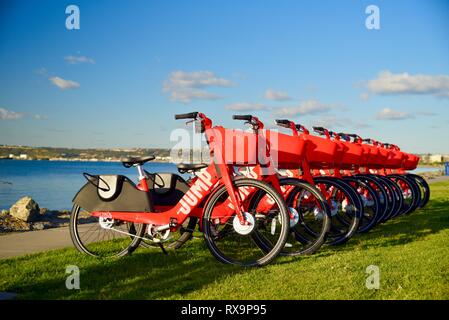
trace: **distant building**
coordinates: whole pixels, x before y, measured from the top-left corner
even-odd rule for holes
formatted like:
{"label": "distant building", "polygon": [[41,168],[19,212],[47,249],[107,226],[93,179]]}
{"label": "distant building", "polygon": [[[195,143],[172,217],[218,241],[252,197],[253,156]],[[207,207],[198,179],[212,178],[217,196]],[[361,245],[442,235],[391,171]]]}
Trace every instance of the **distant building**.
{"label": "distant building", "polygon": [[24,160],[26,160],[28,158],[27,154],[20,154],[19,157],[19,159]]}
{"label": "distant building", "polygon": [[433,154],[429,156],[429,161],[430,163],[441,162],[443,161],[443,155],[439,154]]}

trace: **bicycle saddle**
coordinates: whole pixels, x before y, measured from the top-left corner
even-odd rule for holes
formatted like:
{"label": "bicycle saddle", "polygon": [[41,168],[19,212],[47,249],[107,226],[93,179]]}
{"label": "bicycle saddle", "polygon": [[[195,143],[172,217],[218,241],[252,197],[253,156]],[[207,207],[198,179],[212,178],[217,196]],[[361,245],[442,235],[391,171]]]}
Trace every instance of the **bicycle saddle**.
{"label": "bicycle saddle", "polygon": [[144,156],[142,157],[125,157],[120,159],[120,160],[124,166],[128,168],[134,165],[142,165],[147,162],[150,161],[154,160],[156,158],[153,156]]}
{"label": "bicycle saddle", "polygon": [[208,165],[204,163],[195,164],[185,163],[179,163],[181,164],[177,164],[178,171],[182,174],[191,171],[197,171],[207,167]]}

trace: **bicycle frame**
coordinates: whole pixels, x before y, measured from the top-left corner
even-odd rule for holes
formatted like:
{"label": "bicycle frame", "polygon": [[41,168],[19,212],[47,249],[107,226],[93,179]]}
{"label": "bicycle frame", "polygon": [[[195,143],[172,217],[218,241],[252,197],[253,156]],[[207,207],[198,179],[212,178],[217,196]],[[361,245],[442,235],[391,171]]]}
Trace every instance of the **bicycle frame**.
{"label": "bicycle frame", "polygon": [[[198,174],[197,178],[192,184],[189,189],[175,206],[167,210],[163,207],[156,207],[153,212],[142,212],[108,211],[109,212],[96,211],[91,213],[92,216],[97,217],[110,218],[128,222],[140,223],[157,225],[164,229],[177,230],[189,216],[198,217],[202,217],[203,213],[201,206],[206,198],[216,189],[223,184],[227,189],[229,196],[227,201],[218,206],[220,219],[228,219],[236,212],[241,224],[247,223],[243,214],[243,209],[242,204],[249,193],[241,190],[237,191],[234,187],[233,182],[233,165],[227,164],[219,144],[215,143],[218,139],[215,130],[223,129],[220,127],[212,127],[212,121],[203,114],[199,112],[198,116],[201,120],[202,125],[210,148],[211,159],[218,159],[218,161],[212,160],[208,167],[202,172]],[[137,187],[140,191],[149,193],[146,177],[142,172],[142,168],[138,166],[139,173],[139,183]]]}

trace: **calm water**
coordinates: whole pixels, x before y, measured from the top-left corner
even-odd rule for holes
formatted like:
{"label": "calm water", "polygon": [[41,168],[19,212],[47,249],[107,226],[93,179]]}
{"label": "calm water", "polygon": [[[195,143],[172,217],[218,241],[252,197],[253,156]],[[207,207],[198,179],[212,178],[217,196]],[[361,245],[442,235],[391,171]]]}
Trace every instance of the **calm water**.
{"label": "calm water", "polygon": [[[82,175],[83,172],[94,174],[119,174],[126,175],[134,181],[137,181],[137,171],[133,168],[128,169],[123,167],[121,163],[111,162],[75,162],[53,161],[29,161],[7,160],[0,160],[0,209],[8,209],[20,198],[24,196],[30,196],[37,201],[40,207],[52,209],[71,209],[71,199],[86,181]],[[154,163],[150,162],[145,165],[146,170],[150,172],[177,172],[176,165],[168,163]],[[432,168],[418,168],[414,172],[434,171],[442,169],[440,168],[430,167]]]}
{"label": "calm water", "polygon": [[[58,209],[71,209],[71,200],[78,190],[83,186],[86,181],[82,174],[84,172],[95,174],[120,174],[125,175],[136,182],[138,177],[137,170],[133,168],[128,169],[123,167],[121,163],[113,162],[76,162],[54,161],[30,161],[8,160],[0,160],[0,209],[8,209],[20,198],[24,196],[30,196],[38,203],[41,208]],[[152,172],[177,172],[176,165],[168,163],[153,163],[149,162],[144,166],[147,171]]]}

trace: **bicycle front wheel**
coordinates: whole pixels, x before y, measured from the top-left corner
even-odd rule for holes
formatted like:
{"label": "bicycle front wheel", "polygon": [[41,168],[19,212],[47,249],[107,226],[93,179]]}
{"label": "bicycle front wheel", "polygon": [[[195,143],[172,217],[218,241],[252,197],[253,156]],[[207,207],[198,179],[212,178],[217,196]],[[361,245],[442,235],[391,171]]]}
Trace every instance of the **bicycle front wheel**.
{"label": "bicycle front wheel", "polygon": [[[247,223],[245,226],[241,224],[235,212],[229,213],[231,205],[228,192],[224,185],[217,188],[211,196],[204,210],[202,226],[206,243],[211,252],[220,262],[248,267],[265,265],[274,260],[284,247],[290,227],[288,210],[284,200],[275,190],[272,186],[262,181],[251,179],[243,178],[234,181],[234,188],[241,195]],[[260,237],[270,242],[270,248],[267,252],[257,244]],[[257,197],[262,205],[251,208],[249,204],[253,201],[253,197]]]}
{"label": "bicycle front wheel", "polygon": [[[290,230],[288,238],[281,255],[293,256],[314,254],[323,244],[326,240],[331,224],[330,210],[325,198],[318,189],[305,181],[293,178],[281,178],[279,182],[290,213]],[[270,249],[270,243],[260,236],[256,239],[259,245],[266,250]],[[253,203],[252,206],[257,206],[257,203]]]}
{"label": "bicycle front wheel", "polygon": [[419,204],[419,208],[423,208],[428,202],[430,198],[430,189],[428,184],[424,178],[420,176],[415,174],[407,173],[405,176],[409,178],[414,180],[418,186],[421,194],[421,200]]}

